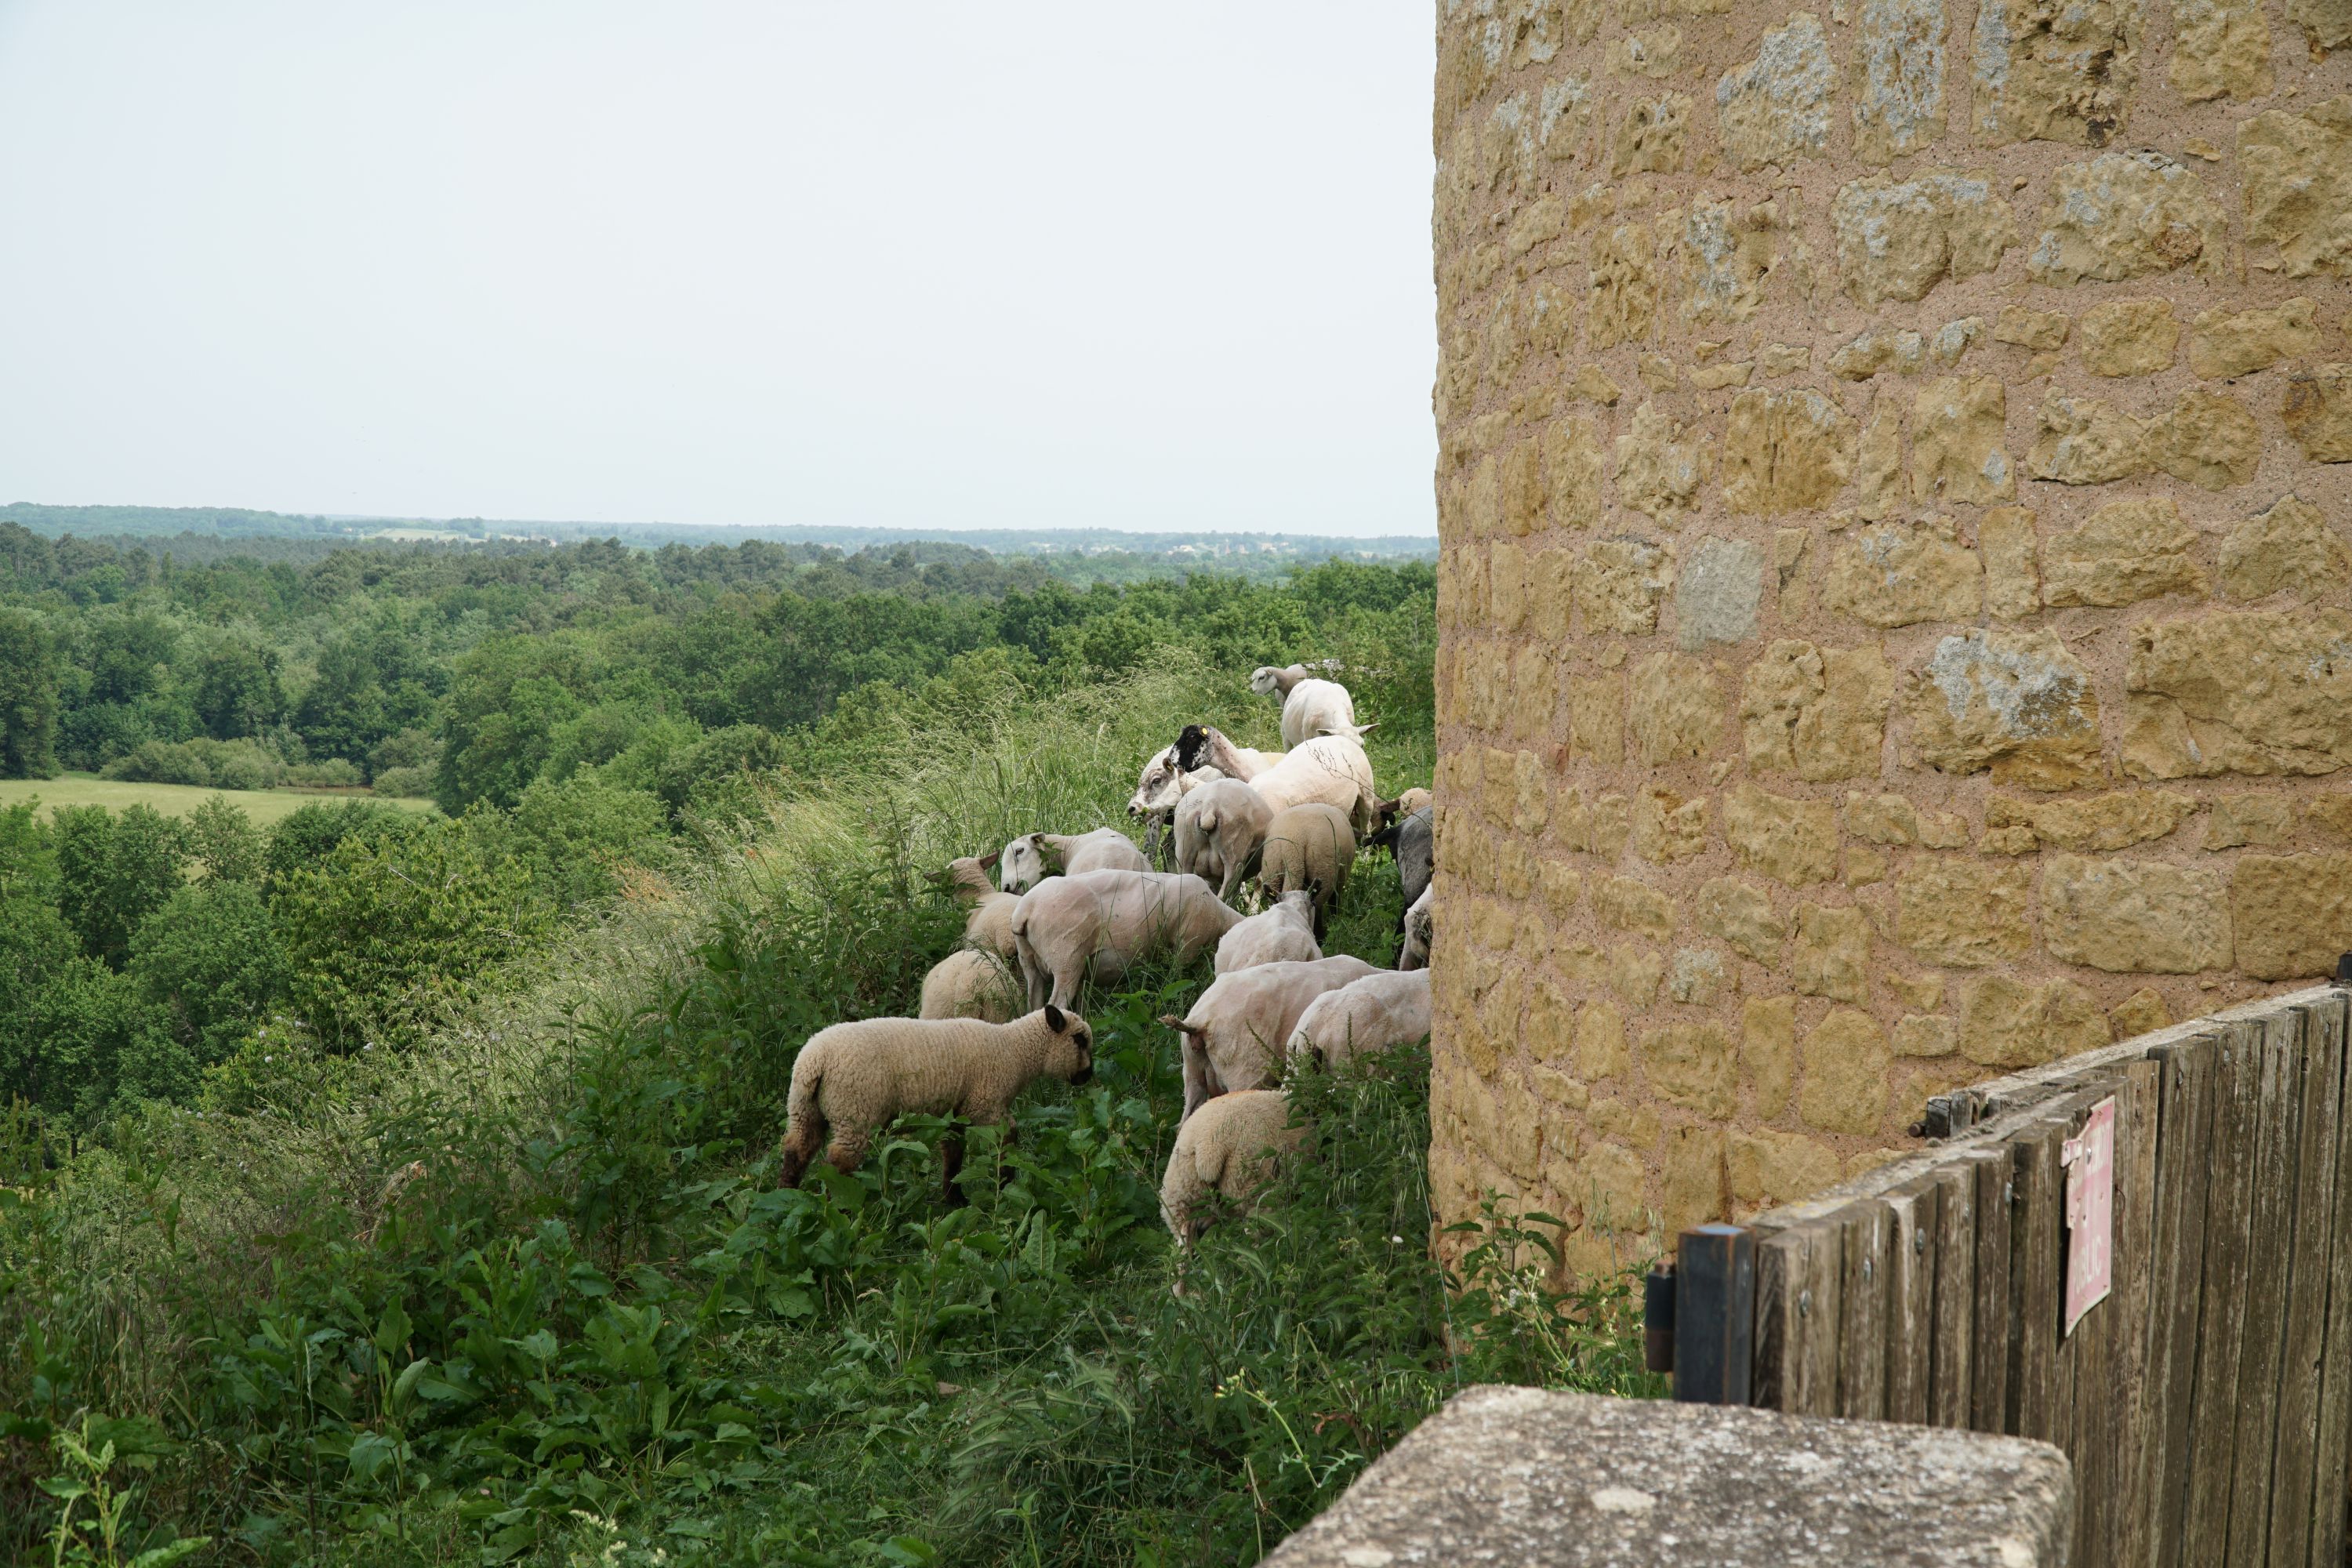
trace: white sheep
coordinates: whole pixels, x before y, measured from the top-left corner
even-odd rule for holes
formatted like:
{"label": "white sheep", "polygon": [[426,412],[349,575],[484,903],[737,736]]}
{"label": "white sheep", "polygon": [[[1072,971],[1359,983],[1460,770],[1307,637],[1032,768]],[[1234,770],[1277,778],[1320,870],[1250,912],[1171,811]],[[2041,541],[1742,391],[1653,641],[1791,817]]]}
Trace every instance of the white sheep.
{"label": "white sheep", "polygon": [[1274,1177],[1278,1159],[1300,1148],[1309,1130],[1291,1127],[1286,1095],[1276,1089],[1236,1092],[1215,1097],[1182,1125],[1176,1136],[1160,1187],[1160,1216],[1180,1247],[1189,1247],[1202,1227],[1194,1212],[1212,1190],[1234,1202],[1243,1202]]}
{"label": "white sheep", "polygon": [[1433,941],[1433,883],[1425,888],[1405,912],[1402,922],[1402,940],[1397,967],[1401,972],[1424,969],[1429,965]]}
{"label": "white sheep", "polygon": [[1432,987],[1428,970],[1405,971],[1377,971],[1315,998],[1303,1012],[1288,1041],[1286,1054],[1294,1063],[1307,1057],[1319,1057],[1328,1066],[1338,1067],[1357,1057],[1422,1040],[1431,1033]]}
{"label": "white sheep", "polygon": [[[883,1018],[834,1025],[809,1037],[794,1060],[779,1165],[780,1186],[796,1186],[821,1147],[836,1172],[850,1173],[862,1162],[877,1131],[900,1114],[914,1112],[959,1118],[973,1126],[1004,1125],[1012,1136],[1012,1101],[1032,1082],[1050,1076],[1081,1086],[1092,1077],[1092,1031],[1085,1020],[1050,1005],[1009,1023]],[[945,1194],[953,1202],[964,1149],[960,1130],[941,1141]]]}
{"label": "white sheep", "polygon": [[1320,935],[1351,871],[1358,846],[1346,814],[1324,802],[1307,802],[1279,812],[1265,828],[1258,871],[1260,885],[1270,898],[1302,889],[1313,895],[1317,933]]}
{"label": "white sheep", "polygon": [[1235,891],[1255,865],[1274,816],[1263,797],[1251,784],[1227,777],[1188,794],[1177,806],[1174,826],[1174,867],[1178,871],[1191,873],[1216,885],[1219,898],[1230,903]]}
{"label": "white sheep", "polygon": [[1021,898],[1012,920],[1016,952],[1031,1005],[1070,1005],[1086,980],[1113,984],[1139,959],[1165,952],[1182,964],[1210,947],[1243,917],[1219,900],[1205,881],[1189,874],[1108,870],[1049,879]]}
{"label": "white sheep", "polygon": [[1283,704],[1280,729],[1286,746],[1295,748],[1314,736],[1328,735],[1359,738],[1376,725],[1356,725],[1351,693],[1338,682],[1315,677],[1302,665],[1293,665],[1283,670],[1263,666],[1252,673],[1252,690],[1263,695],[1280,695]]}
{"label": "white sheep", "polygon": [[1019,900],[1013,894],[998,890],[989,880],[988,872],[997,865],[1000,851],[992,851],[985,855],[958,858],[950,863],[946,878],[956,897],[968,907],[964,933],[964,943],[1011,961],[1015,955],[1011,929],[1012,913]]}
{"label": "white sheep", "polygon": [[1219,974],[1260,964],[1279,962],[1311,962],[1324,956],[1314,933],[1315,914],[1312,895],[1302,890],[1286,894],[1262,913],[1241,920],[1220,939],[1213,960],[1213,971]]}
{"label": "white sheep", "polygon": [[1184,794],[1225,776],[1217,769],[1205,767],[1186,768],[1178,762],[1178,746],[1171,744],[1148,761],[1139,775],[1138,787],[1128,805],[1129,815],[1144,822],[1144,847],[1149,862],[1160,863],[1163,847],[1168,841],[1174,812]]}
{"label": "white sheep", "polygon": [[928,973],[922,984],[919,1016],[923,1021],[967,1017],[992,1023],[1007,1023],[1016,1015],[1019,1000],[1016,977],[1007,961],[993,952],[966,947],[950,953]]}
{"label": "white sheep", "polygon": [[[1319,800],[1344,812],[1360,838],[1371,831],[1379,802],[1370,764],[1360,742],[1352,738],[1318,735],[1283,754],[1281,762],[1247,779],[1276,815],[1295,805]],[[1179,756],[1190,765],[1209,765],[1237,777],[1243,764],[1233,743],[1213,726],[1189,726],[1178,743]]]}
{"label": "white sheep", "polygon": [[1315,997],[1376,971],[1369,963],[1343,954],[1308,962],[1279,962],[1232,971],[1217,977],[1195,1002],[1186,1018],[1165,1016],[1160,1021],[1181,1033],[1186,1119],[1214,1095],[1270,1086],[1278,1080],[1282,1053],[1306,1007]]}
{"label": "white sheep", "polygon": [[999,878],[1004,890],[1016,895],[1026,892],[1049,875],[1068,875],[1100,869],[1150,870],[1146,857],[1124,833],[1108,826],[1079,836],[1032,833],[1009,841],[1001,853]]}

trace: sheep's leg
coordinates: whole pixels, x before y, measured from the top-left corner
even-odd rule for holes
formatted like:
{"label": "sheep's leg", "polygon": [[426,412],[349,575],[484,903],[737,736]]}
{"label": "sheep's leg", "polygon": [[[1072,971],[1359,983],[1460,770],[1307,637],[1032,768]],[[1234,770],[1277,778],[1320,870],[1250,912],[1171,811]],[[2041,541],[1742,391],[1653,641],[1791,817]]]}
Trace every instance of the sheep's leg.
{"label": "sheep's leg", "polygon": [[854,1173],[862,1163],[870,1147],[872,1134],[868,1131],[837,1130],[826,1151],[826,1159],[837,1173],[847,1174]]}
{"label": "sheep's leg", "polygon": [[1181,1048],[1184,1090],[1184,1109],[1179,1123],[1190,1118],[1212,1095],[1205,1056],[1192,1033],[1181,1034]]}
{"label": "sheep's leg", "polygon": [[780,1144],[778,1179],[779,1187],[789,1188],[797,1186],[824,1140],[826,1129],[821,1117],[811,1113],[789,1128]]}
{"label": "sheep's leg", "polygon": [[969,1201],[956,1183],[961,1170],[965,1153],[965,1142],[961,1126],[952,1128],[942,1139],[940,1147],[942,1170],[942,1199],[950,1206],[961,1206]]}

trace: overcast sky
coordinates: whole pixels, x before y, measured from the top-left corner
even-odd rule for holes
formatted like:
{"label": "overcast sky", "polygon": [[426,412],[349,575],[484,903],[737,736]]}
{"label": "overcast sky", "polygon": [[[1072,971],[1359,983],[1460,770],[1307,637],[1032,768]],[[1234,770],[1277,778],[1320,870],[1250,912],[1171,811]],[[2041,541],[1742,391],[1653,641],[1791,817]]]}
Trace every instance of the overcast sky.
{"label": "overcast sky", "polygon": [[0,0],[0,500],[247,506],[282,510],[579,521],[1254,529],[1354,533],[1432,531],[1430,384],[1434,355],[1428,240],[1431,20],[1428,0]]}

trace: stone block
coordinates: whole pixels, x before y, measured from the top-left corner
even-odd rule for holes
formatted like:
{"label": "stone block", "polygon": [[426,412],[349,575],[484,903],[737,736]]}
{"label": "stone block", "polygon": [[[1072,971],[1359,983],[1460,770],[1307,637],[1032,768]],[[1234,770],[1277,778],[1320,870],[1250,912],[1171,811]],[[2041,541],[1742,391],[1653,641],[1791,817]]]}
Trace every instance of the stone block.
{"label": "stone block", "polygon": [[1742,171],[1822,154],[1828,138],[1833,75],[1826,37],[1816,16],[1799,11],[1782,26],[1765,30],[1758,58],[1721,75],[1715,92],[1720,142],[1725,157]]}
{"label": "stone block", "polygon": [[2042,548],[2045,603],[2053,606],[2086,605],[2115,606],[2172,594],[2203,596],[2209,589],[2205,574],[2191,556],[2198,534],[2181,517],[2177,503],[2168,497],[2111,502],[2093,513],[2079,528],[2053,536]]}
{"label": "stone block", "polygon": [[2152,988],[2143,987],[2110,1011],[2109,1021],[2114,1037],[2118,1040],[2131,1039],[2168,1026],[2173,1022],[2172,1015],[2162,995]]}
{"label": "stone block", "polygon": [[1574,754],[1581,760],[1612,765],[1622,761],[1625,696],[1623,677],[1612,674],[1597,677],[1570,677],[1569,684],[1570,746]]}
{"label": "stone block", "polygon": [[1953,1054],[1958,1048],[1958,1026],[1956,1020],[1947,1016],[1911,1014],[1899,1018],[1893,1036],[1893,1055],[1911,1058],[1940,1058]]}
{"label": "stone block", "polygon": [[2040,840],[2075,852],[2108,852],[2166,837],[2198,809],[2196,800],[2172,791],[2128,790],[2093,795],[2060,796],[2043,799],[1995,795],[1987,805],[1986,822],[1989,828],[2026,827]]}
{"label": "stone block", "polygon": [[1668,92],[1654,100],[1643,98],[1629,105],[1617,129],[1611,165],[1612,174],[1621,178],[1633,174],[1673,174],[1681,171],[1685,159],[1688,126],[1695,101],[1686,94]]}
{"label": "stone block", "polygon": [[1979,556],[1959,542],[1948,520],[1932,520],[1917,523],[1885,522],[1858,531],[1832,556],[1822,587],[1824,607],[1874,626],[1894,627],[1927,622],[1976,620],[1982,607],[1982,572]]}
{"label": "stone block", "polygon": [[2055,353],[2067,342],[2072,328],[2072,318],[2064,312],[2037,310],[2024,305],[2011,304],[2000,309],[1990,335],[1997,342],[2041,353]]}
{"label": "stone block", "polygon": [[1656,629],[1660,605],[1674,578],[1674,559],[1661,544],[1635,536],[1623,535],[1594,542],[1579,560],[1571,580],[1575,614],[1587,634],[1643,636]]}
{"label": "stone block", "polygon": [[2352,275],[2352,96],[2337,96],[2297,114],[2283,108],[2258,115],[2240,125],[2236,140],[2246,215],[2245,235],[2248,245],[2275,245],[2284,272],[2289,277]]}
{"label": "stone block", "polygon": [[2271,33],[2258,0],[2175,0],[2172,10],[2175,37],[2168,61],[2168,80],[2185,100],[2194,102],[2227,96],[2242,100],[2267,97],[2274,84],[2270,60]]}
{"label": "stone block", "polygon": [[1975,69],[1973,126],[1977,141],[1990,146],[2034,139],[2100,146],[2107,142],[2126,117],[2137,79],[2137,55],[2144,22],[2141,0],[2103,0],[2092,5],[2067,5],[2059,0],[1984,0],[1979,10],[1972,52]]}
{"label": "stone block", "polygon": [[2285,589],[2309,600],[2337,594],[2352,580],[2352,550],[2317,508],[2292,494],[2278,500],[2267,510],[2237,524],[2222,541],[2218,556],[2218,578],[2224,595],[2236,600],[2257,600]]}
{"label": "stone block", "polygon": [[2310,461],[2329,463],[2352,462],[2352,363],[2319,365],[2312,374],[2291,376],[2286,386],[2281,412],[2286,429]]}
{"label": "stone block", "polygon": [[2185,722],[2186,735],[2169,745],[2146,744],[2141,754],[2153,772],[2169,750],[2187,766],[2154,776],[2179,776],[2206,772],[2326,773],[2352,760],[2352,613],[2327,609],[2306,611],[2236,611],[2143,624],[2135,629],[2126,675],[2126,691],[2167,698]]}
{"label": "stone block", "polygon": [[2100,399],[2053,391],[2038,411],[2039,431],[2026,458],[2027,470],[2033,478],[2071,485],[2103,484],[2146,473],[2151,463],[2149,433],[2145,423]]}
{"label": "stone block", "polygon": [[1958,1034],[1962,1055],[1982,1066],[2009,1068],[2039,1065],[2108,1044],[2113,1037],[2109,1023],[2089,991],[2069,981],[2032,982],[2002,972],[1972,979],[1963,986]]}
{"label": "stone block", "polygon": [[2081,318],[2084,367],[2095,375],[2115,378],[2151,374],[2169,368],[2175,359],[2180,331],[2169,300],[2158,298],[2115,300],[2093,307]]}
{"label": "stone block", "polygon": [[1985,578],[1985,609],[1994,616],[2009,620],[2021,619],[2037,612],[2041,605],[2042,588],[2039,563],[2039,544],[2033,512],[2022,507],[2003,507],[1987,512],[1979,524],[1978,545]]}
{"label": "stone block", "polygon": [[1752,772],[1792,773],[1811,781],[1874,776],[1877,773],[1893,689],[1893,674],[1875,647],[1820,650],[1810,643],[1783,639],[1772,643],[1744,675],[1740,711],[1747,763]]}
{"label": "stone block", "polygon": [[1799,1091],[1799,1114],[1808,1124],[1838,1133],[1866,1134],[1878,1131],[1885,1121],[1889,1099],[1890,1054],[1884,1033],[1869,1015],[1849,1008],[1836,1008],[1803,1037],[1803,1079]]}
{"label": "stone block", "polygon": [[[2220,277],[2227,265],[2228,221],[2197,174],[2161,153],[2144,151],[2108,153],[2058,169],[2050,201],[2042,213],[2042,231],[2028,258],[2028,272],[2035,282],[2067,287],[2085,281],[2119,281],[2190,268],[2202,277]],[[2026,4],[2048,4],[2050,0],[2022,0]]]}
{"label": "stone block", "polygon": [[1742,782],[1723,796],[1723,823],[1726,840],[1745,868],[1795,888],[1830,879],[1836,875],[1837,835],[1834,806],[1828,801],[1775,796]]}
{"label": "stone block", "polygon": [[1737,1067],[1728,1034],[1718,1022],[1674,1024],[1643,1033],[1639,1058],[1646,1079],[1654,1092],[1671,1104],[1717,1121],[1727,1120],[1737,1110]]}
{"label": "stone block", "polygon": [[1839,190],[1832,207],[1843,286],[1851,298],[1867,309],[1885,300],[1916,301],[1947,278],[1959,279],[1993,270],[2003,253],[2020,242],[2013,215],[1987,174],[1934,171],[1900,183],[1879,175],[1852,182]]}
{"label": "stone block", "polygon": [[1913,494],[1916,500],[1979,504],[2008,500],[2015,496],[2015,473],[2003,444],[2007,400],[2002,384],[1993,377],[1942,377],[1919,391],[1913,412]]}
{"label": "stone block", "polygon": [[1632,1067],[1623,1013],[1606,999],[1587,1002],[1576,1016],[1574,1069],[1579,1078],[1595,1083],[1622,1077]]}
{"label": "stone block", "polygon": [[1654,864],[1668,865],[1703,854],[1706,846],[1707,800],[1703,796],[1686,799],[1666,787],[1652,785],[1635,796],[1633,842],[1636,855]]}
{"label": "stone block", "polygon": [[1709,536],[1696,542],[1681,567],[1675,595],[1677,643],[1687,652],[1713,644],[1737,644],[1754,637],[1763,593],[1766,566],[1762,547],[1745,540]]}
{"label": "stone block", "polygon": [[1588,247],[1589,290],[1586,312],[1587,338],[1593,351],[1604,351],[1622,343],[1645,343],[1654,337],[1658,320],[1660,282],[1650,229],[1639,223],[1616,226],[1591,239]]}
{"label": "stone block", "polygon": [[2221,870],[2112,857],[2095,858],[2062,854],[2046,858],[2042,887],[2042,931],[2050,953],[2061,961],[2115,973],[2189,973],[2230,968],[2231,952],[2230,904],[2224,878]]}
{"label": "stone block", "polygon": [[1684,315],[1691,321],[1735,323],[1750,318],[1764,302],[1765,284],[1781,262],[1786,234],[1780,207],[1769,201],[1746,207],[1696,199],[1685,220],[1683,240],[1683,263],[1685,284]]}
{"label": "stone block", "polygon": [[1810,388],[1749,390],[1734,398],[1723,443],[1723,500],[1733,511],[1767,515],[1822,507],[1833,499],[1851,475],[1855,441],[1854,423],[1833,401]]}
{"label": "stone block", "polygon": [[1733,1130],[1727,1138],[1727,1159],[1728,1179],[1735,1204],[1745,1209],[1799,1202],[1834,1184],[1841,1178],[1837,1156],[1819,1141],[1801,1133],[1760,1130],[1753,1131]]}
{"label": "stone block", "polygon": [[1668,999],[1675,1004],[1705,1007],[1711,1006],[1722,997],[1737,990],[1737,981],[1720,952],[1713,949],[1685,947],[1674,951],[1667,966],[1665,985]]}
{"label": "stone block", "polygon": [[1790,952],[1790,984],[1800,994],[1859,1004],[1867,1002],[1871,946],[1870,926],[1860,908],[1799,904]]}
{"label": "stone block", "polygon": [[1701,885],[1690,900],[1692,922],[1696,930],[1724,941],[1740,953],[1769,968],[1778,968],[1781,950],[1782,922],[1774,911],[1769,893],[1763,889],[1728,877],[1713,879]]}
{"label": "stone block", "polygon": [[1662,527],[1674,527],[1697,506],[1700,486],[1711,468],[1712,455],[1706,444],[1657,410],[1654,404],[1645,403],[1635,412],[1628,431],[1615,442],[1617,497],[1622,505],[1652,519]]}
{"label": "stone block", "polygon": [[2208,310],[2200,312],[2193,321],[2189,350],[2190,368],[2201,378],[2224,379],[2251,374],[2282,362],[2303,359],[2316,351],[2320,342],[2314,300],[2299,297],[2275,308],[2235,311]]}
{"label": "stone block", "polygon": [[1916,374],[1926,363],[1926,342],[1919,332],[1913,330],[1870,329],[1833,352],[1828,366],[1838,378],[1852,381],[1867,380],[1886,369],[1905,374]]}
{"label": "stone block", "polygon": [[[2250,482],[2259,464],[2263,442],[2252,412],[2237,398],[2193,388],[2178,395],[2170,407],[2148,426],[2148,457],[2154,467],[2179,479],[2211,491]],[[2352,458],[2352,405],[2347,405],[2347,458]],[[2294,384],[2290,383],[2289,398],[2292,402]]]}
{"label": "stone block", "polygon": [[1727,1179],[1724,1130],[1718,1127],[1685,1124],[1668,1130],[1660,1183],[1661,1217],[1665,1234],[1675,1235],[1687,1227],[1728,1218],[1727,1199]]}
{"label": "stone block", "polygon": [[1678,921],[1674,900],[1637,880],[1618,877],[1605,877],[1596,879],[1593,889],[1594,910],[1603,923],[1612,928],[1664,941],[1671,937]]}
{"label": "stone block", "polygon": [[1895,940],[1927,960],[1957,968],[1984,968],[2022,957],[2032,948],[2031,872],[2020,864],[1982,861],[1955,854],[1913,857],[1897,874]]}
{"label": "stone block", "polygon": [[2231,892],[2238,968],[2252,978],[2264,981],[2316,978],[2333,974],[2338,954],[2352,950],[2352,855],[2323,854],[2274,857],[2247,853],[2234,862]]}
{"label": "stone block", "polygon": [[1757,1115],[1769,1121],[1784,1114],[1795,1082],[1796,1062],[1795,997],[1784,995],[1752,999],[1743,1005],[1741,1018],[1741,1067],[1755,1093]]}
{"label": "stone block", "polygon": [[1896,396],[1884,394],[1874,398],[1868,420],[1858,441],[1855,464],[1856,513],[1866,521],[1882,521],[1902,502],[1902,414]]}
{"label": "stone block", "polygon": [[2284,845],[2294,833],[2296,820],[2293,799],[2282,795],[2239,794],[2219,795],[2212,798],[2201,847],[2210,852],[2252,845],[2268,847]]}
{"label": "stone block", "polygon": [[1646,657],[1632,668],[1630,725],[1636,758],[1653,766],[1711,752],[1725,724],[1723,697],[1712,668],[1685,654],[1662,652]]}
{"label": "stone block", "polygon": [[2030,632],[1975,631],[1943,638],[1915,679],[1908,703],[1913,743],[1928,764],[1946,773],[1971,773],[1990,768],[1996,782],[2040,789],[2077,788],[2102,777],[2097,702],[2086,669],[2047,627]]}
{"label": "stone block", "polygon": [[1928,148],[1943,135],[1946,124],[1945,87],[1947,18],[1942,0],[1864,0],[1853,58],[1852,113],[1854,154],[1867,163],[1882,165]]}

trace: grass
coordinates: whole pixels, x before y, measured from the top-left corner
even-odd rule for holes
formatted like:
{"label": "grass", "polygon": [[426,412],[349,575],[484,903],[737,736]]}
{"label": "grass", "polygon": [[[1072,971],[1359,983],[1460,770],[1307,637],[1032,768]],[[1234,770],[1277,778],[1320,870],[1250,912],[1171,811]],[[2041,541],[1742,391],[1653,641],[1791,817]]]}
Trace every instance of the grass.
{"label": "grass", "polygon": [[[102,779],[93,774],[70,773],[47,780],[0,779],[0,810],[32,799],[51,809],[96,804],[116,812],[141,804],[166,816],[186,816],[205,801],[218,795],[246,812],[255,826],[265,829],[305,805],[328,798],[350,798],[350,792],[290,790],[245,791]],[[362,795],[406,810],[424,812],[435,809],[434,802],[425,798]]]}
{"label": "grass", "polygon": [[[1547,1290],[1546,1219],[1492,1210],[1449,1275],[1428,1254],[1426,1053],[1417,1048],[1294,1089],[1316,1145],[1264,1207],[1206,1232],[1179,1297],[1155,1193],[1181,1099],[1175,1041],[1160,1025],[1207,977],[1148,968],[1084,1006],[1098,1035],[1097,1080],[1025,1096],[1016,1143],[975,1136],[960,1209],[937,1205],[937,1121],[906,1118],[859,1173],[776,1191],[772,1152],[792,1055],[812,1029],[839,1018],[902,1013],[961,921],[923,872],[1019,831],[1115,822],[1139,760],[1189,718],[1264,740],[1273,709],[1195,668],[1175,667],[1045,704],[983,683],[869,706],[808,738],[769,825],[666,881],[642,880],[609,916],[409,1056],[319,1059],[291,1042],[265,1103],[245,1113],[154,1111],[57,1173],[20,1160],[0,1184],[0,1559],[47,1552],[58,1509],[37,1487],[109,1439],[131,1466],[124,1540],[138,1551],[203,1535],[193,1563],[1220,1563],[1254,1562],[1459,1385],[1498,1379],[1649,1394],[1626,1280],[1565,1300]],[[1330,944],[1385,963],[1399,897],[1391,862],[1360,860]],[[1426,736],[1375,750],[1384,791],[1426,781]]]}

